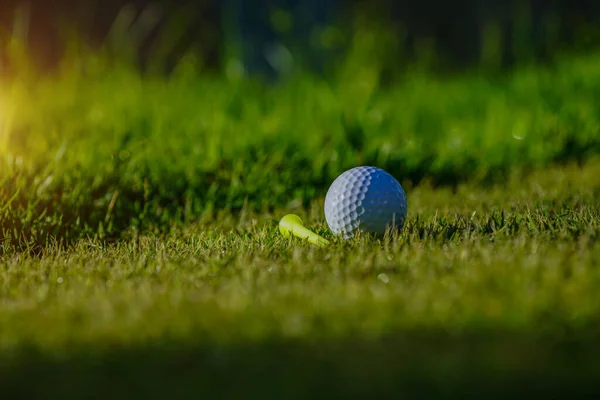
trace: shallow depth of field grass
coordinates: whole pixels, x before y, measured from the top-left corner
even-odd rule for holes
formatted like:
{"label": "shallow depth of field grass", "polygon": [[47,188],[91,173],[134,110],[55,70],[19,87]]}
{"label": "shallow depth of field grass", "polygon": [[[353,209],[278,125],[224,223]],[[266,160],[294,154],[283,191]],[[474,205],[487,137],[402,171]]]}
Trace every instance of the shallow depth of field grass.
{"label": "shallow depth of field grass", "polygon": [[600,243],[598,239],[600,181],[597,177],[599,160],[580,167],[553,168],[486,189],[469,184],[450,189],[413,188],[409,193],[410,215],[404,232],[381,241],[363,239],[344,243],[333,238],[323,225],[322,200],[299,212],[311,227],[335,242],[328,250],[285,240],[276,232],[277,219],[288,211],[224,213],[194,223],[163,236],[145,233],[109,244],[97,239],[81,240],[65,251],[49,247],[36,257],[20,253],[5,255],[0,270],[0,385],[6,393],[105,398],[110,395],[175,396],[194,390],[212,397],[268,396],[294,398],[357,395],[457,395],[469,393],[576,395],[595,389],[600,373],[597,341],[600,325]]}
{"label": "shallow depth of field grass", "polygon": [[193,221],[213,210],[268,209],[297,204],[306,206],[324,191],[340,172],[357,165],[376,165],[389,171],[405,184],[417,184],[424,179],[440,185],[454,185],[465,180],[485,184],[500,182],[517,170],[524,172],[556,163],[585,160],[600,151],[598,95],[600,91],[599,55],[564,60],[548,68],[523,68],[498,79],[471,76],[440,79],[409,71],[393,86],[380,82],[379,67],[357,60],[340,70],[339,79],[328,82],[303,75],[285,84],[269,88],[247,81],[232,81],[218,77],[197,77],[183,68],[169,80],[141,76],[126,68],[112,68],[95,59],[65,65],[62,76],[42,79],[24,77],[5,83],[0,90],[1,109],[0,172],[0,222],[7,244],[33,248],[45,245],[49,236],[67,240],[90,236],[115,237],[127,229],[168,230],[178,221]]}
{"label": "shallow depth of field grass", "polygon": [[[18,77],[0,86],[0,392],[8,394],[66,397],[175,397],[193,392],[212,398],[245,396],[285,398],[412,395],[448,396],[470,393],[574,395],[597,389],[600,323],[600,243],[597,236],[600,223],[600,74],[598,54],[561,60],[553,67],[521,68],[503,77],[464,76],[441,79],[410,71],[390,86],[382,82],[376,63],[349,62],[333,82],[302,76],[272,87],[220,77],[198,77],[183,66],[171,79],[142,77],[126,68],[111,68],[95,58],[65,66],[61,76],[48,78]],[[332,237],[324,222],[322,202],[329,183],[346,168],[368,164],[386,168],[403,183],[410,204],[406,229],[381,241],[363,238],[345,242]],[[280,237],[277,220],[290,211],[299,214],[309,226],[334,242],[328,250]]]}

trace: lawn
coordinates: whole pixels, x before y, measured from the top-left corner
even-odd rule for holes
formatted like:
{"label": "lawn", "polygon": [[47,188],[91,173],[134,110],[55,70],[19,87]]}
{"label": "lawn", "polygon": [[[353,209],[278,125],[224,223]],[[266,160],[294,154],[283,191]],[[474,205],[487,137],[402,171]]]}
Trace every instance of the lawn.
{"label": "lawn", "polygon": [[[197,77],[184,71],[169,79],[142,77],[125,67],[113,68],[90,58],[85,65],[67,66],[59,77],[34,78],[28,75],[5,83],[0,91],[0,163],[0,391],[8,395],[45,398],[176,397],[192,393],[212,398],[268,397],[283,398],[421,395],[448,397],[470,394],[573,396],[596,392],[600,374],[600,240],[600,132],[598,55],[560,60],[553,68],[521,68],[506,76],[493,79],[475,75],[440,79],[412,71],[392,86],[379,81],[377,67],[350,65],[340,76],[355,73],[356,79],[329,82],[305,75],[273,87],[218,77]],[[323,219],[323,198],[332,179],[349,167],[366,164],[382,167],[398,177],[408,195],[409,213],[404,231],[383,240],[357,239],[346,242],[332,236]],[[278,219],[290,212],[300,215],[311,228],[333,242],[326,250],[282,237],[277,230]]]}

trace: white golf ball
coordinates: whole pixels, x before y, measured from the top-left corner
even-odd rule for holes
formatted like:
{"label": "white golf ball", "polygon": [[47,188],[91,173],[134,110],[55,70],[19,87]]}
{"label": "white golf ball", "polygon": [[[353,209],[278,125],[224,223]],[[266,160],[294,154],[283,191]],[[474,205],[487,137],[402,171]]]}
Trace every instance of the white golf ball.
{"label": "white golf ball", "polygon": [[326,196],[324,209],[327,223],[333,233],[341,235],[345,238],[352,237],[358,231],[382,236],[388,228],[402,228],[407,214],[407,200],[403,189],[396,179],[387,172],[379,168],[368,166],[362,166],[348,170],[340,175],[331,185]]}

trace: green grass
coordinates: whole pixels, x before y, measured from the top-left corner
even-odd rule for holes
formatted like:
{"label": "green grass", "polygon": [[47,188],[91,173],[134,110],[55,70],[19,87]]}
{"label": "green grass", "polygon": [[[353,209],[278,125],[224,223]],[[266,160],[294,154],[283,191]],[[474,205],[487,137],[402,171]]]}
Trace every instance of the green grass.
{"label": "green grass", "polygon": [[[24,397],[176,397],[193,392],[210,398],[246,396],[284,398],[411,395],[448,397],[470,394],[573,396],[597,389],[600,323],[600,241],[600,178],[600,75],[597,55],[561,60],[554,68],[522,68],[503,78],[469,76],[438,79],[412,71],[392,85],[383,84],[376,64],[349,62],[334,82],[304,76],[274,87],[216,77],[197,77],[182,70],[171,79],[143,78],[126,68],[111,68],[94,59],[69,67],[59,77],[39,78],[24,75],[0,87],[0,393]],[[366,238],[345,242],[332,236],[324,222],[322,203],[328,185],[343,170],[361,164],[378,165],[398,177],[408,194],[409,214],[404,231],[379,241]],[[291,211],[300,215],[310,227],[334,243],[327,250],[284,238],[277,232],[277,220]]]}
{"label": "green grass", "polygon": [[294,398],[399,393],[443,396],[476,392],[514,394],[574,394],[593,389],[600,372],[597,364],[600,305],[600,243],[598,239],[600,180],[596,179],[600,164],[597,159],[580,168],[575,165],[536,172],[525,180],[518,177],[488,189],[466,184],[455,189],[432,189],[424,185],[409,190],[410,215],[404,232],[381,241],[362,239],[341,243],[323,226],[322,200],[297,211],[316,230],[335,242],[328,250],[281,238],[277,230],[277,219],[289,210],[278,210],[271,213],[222,213],[175,230],[166,235],[140,234],[110,244],[94,238],[80,241],[66,251],[49,247],[37,256],[16,253],[4,257],[0,272],[0,310],[1,386],[15,393],[80,397],[84,394],[102,398],[127,392],[160,397],[194,391],[213,397],[246,395]]}
{"label": "green grass", "polygon": [[306,207],[343,170],[361,164],[377,165],[391,172],[406,184],[417,184],[426,178],[436,184],[453,185],[466,180],[483,184],[502,181],[514,170],[527,171],[554,163],[585,160],[600,151],[598,95],[600,91],[599,55],[563,60],[552,68],[521,69],[506,77],[492,80],[472,75],[443,80],[410,72],[392,86],[382,84],[377,66],[350,61],[338,81],[328,82],[302,76],[282,86],[265,88],[251,82],[231,81],[218,77],[194,77],[182,72],[168,80],[141,76],[125,68],[113,68],[91,61],[68,68],[57,78],[17,80],[4,85],[0,98],[3,104],[1,156],[0,223],[11,243],[32,247],[45,245],[48,236],[70,240],[100,233],[114,238],[128,228],[168,230],[176,221],[192,221],[211,210],[248,208],[259,211],[301,202]]}

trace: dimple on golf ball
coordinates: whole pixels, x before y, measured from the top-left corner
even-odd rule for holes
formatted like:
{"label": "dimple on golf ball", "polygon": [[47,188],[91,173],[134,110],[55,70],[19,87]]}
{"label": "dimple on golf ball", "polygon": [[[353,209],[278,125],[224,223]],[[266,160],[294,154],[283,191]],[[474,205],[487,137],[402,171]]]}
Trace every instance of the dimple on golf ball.
{"label": "dimple on golf ball", "polygon": [[331,185],[326,196],[324,209],[327,223],[332,232],[347,238],[354,236],[357,231],[379,235],[383,235],[388,228],[402,228],[407,214],[407,202],[405,193],[401,186],[395,178],[387,172],[379,168],[368,166],[363,166],[350,169],[341,174]]}

